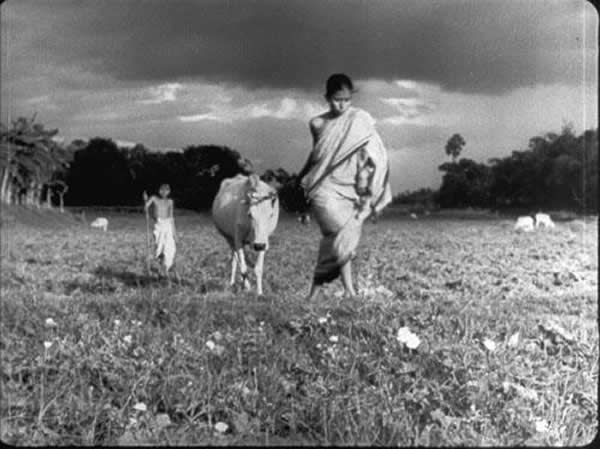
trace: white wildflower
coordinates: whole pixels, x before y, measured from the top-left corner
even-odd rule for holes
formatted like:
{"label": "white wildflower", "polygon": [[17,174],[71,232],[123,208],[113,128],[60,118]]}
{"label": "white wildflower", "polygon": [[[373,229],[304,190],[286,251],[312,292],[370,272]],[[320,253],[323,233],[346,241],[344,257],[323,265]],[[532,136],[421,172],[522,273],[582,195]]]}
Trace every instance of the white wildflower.
{"label": "white wildflower", "polygon": [[219,331],[215,331],[212,335],[213,337],[216,341],[220,341],[223,337],[221,333]]}
{"label": "white wildflower", "polygon": [[338,336],[332,335],[331,337],[330,335],[329,341],[333,343],[337,343],[339,341]]}
{"label": "white wildflower", "polygon": [[538,348],[538,344],[536,342],[530,341],[525,346],[525,350],[529,352],[537,352]]}
{"label": "white wildflower", "polygon": [[51,327],[56,327],[57,325],[53,318],[47,318],[45,322],[46,326]]}
{"label": "white wildflower", "polygon": [[141,402],[139,402],[135,404],[133,408],[138,411],[142,412],[146,412],[147,411],[147,407],[145,403]]}
{"label": "white wildflower", "polygon": [[417,335],[413,333],[413,334],[410,335],[405,343],[406,345],[409,349],[415,349],[419,346],[420,342],[420,340]]}
{"label": "white wildflower", "polygon": [[523,398],[534,402],[538,402],[538,395],[536,391],[532,389],[521,386],[521,385],[510,382],[504,381],[502,384],[504,391],[507,392],[513,389],[517,394]]}
{"label": "white wildflower", "polygon": [[229,427],[226,423],[222,422],[219,422],[215,424],[215,431],[216,429],[219,433],[223,433],[227,431]]}
{"label": "white wildflower", "polygon": [[159,428],[163,428],[167,427],[172,424],[170,418],[167,414],[163,413],[156,415],[155,420],[156,423]]}
{"label": "white wildflower", "polygon": [[549,428],[548,424],[545,420],[539,419],[538,418],[535,422],[535,428],[536,432],[543,433],[548,432]]}
{"label": "white wildflower", "polygon": [[496,343],[490,339],[489,338],[485,338],[482,342],[482,343],[487,350],[491,352],[495,351],[496,347]]}
{"label": "white wildflower", "polygon": [[224,353],[225,349],[224,347],[220,345],[216,345],[214,351],[218,356],[220,356]]}
{"label": "white wildflower", "polygon": [[49,349],[52,345],[53,344],[52,341],[44,341],[43,346],[44,344],[45,349]]}
{"label": "white wildflower", "polygon": [[510,337],[507,343],[508,346],[511,347],[515,347],[518,345],[519,339],[519,332],[516,332]]}
{"label": "white wildflower", "polygon": [[214,350],[216,346],[214,342],[212,340],[208,340],[206,343],[206,346],[209,350],[213,351]]}
{"label": "white wildflower", "polygon": [[520,395],[524,398],[534,402],[538,402],[538,395],[536,391],[532,389],[522,387],[522,388],[518,390]]}
{"label": "white wildflower", "polygon": [[401,327],[397,332],[397,337],[396,335],[397,340],[403,343],[405,342],[405,341],[412,332],[410,331],[408,327]]}
{"label": "white wildflower", "polygon": [[114,325],[118,327],[121,323],[122,322],[118,319],[115,319],[114,321]]}
{"label": "white wildflower", "polygon": [[124,342],[128,344],[131,344],[132,342],[132,337],[131,335],[127,335],[123,337]]}
{"label": "white wildflower", "polygon": [[327,317],[319,317],[318,319],[318,323],[321,324],[325,324],[327,321]]}
{"label": "white wildflower", "polygon": [[392,296],[393,294],[393,292],[382,285],[379,285],[375,290],[376,292],[385,296]]}
{"label": "white wildflower", "polygon": [[420,340],[417,335],[412,332],[409,328],[405,326],[399,329],[396,336],[397,340],[401,343],[405,345],[410,349],[416,349],[420,344]]}

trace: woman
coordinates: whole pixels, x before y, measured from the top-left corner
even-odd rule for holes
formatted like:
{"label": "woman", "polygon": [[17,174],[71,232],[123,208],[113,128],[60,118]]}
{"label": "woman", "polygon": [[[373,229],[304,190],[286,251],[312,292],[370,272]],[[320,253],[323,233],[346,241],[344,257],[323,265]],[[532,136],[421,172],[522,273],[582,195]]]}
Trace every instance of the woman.
{"label": "woman", "polygon": [[318,259],[308,299],[312,301],[319,292],[322,285],[341,276],[346,296],[357,295],[352,282],[351,264],[360,236],[363,221],[373,213],[378,214],[391,200],[387,154],[380,138],[374,127],[374,120],[367,112],[351,106],[351,100],[354,90],[352,80],[344,74],[334,74],[327,80],[325,97],[329,105],[328,111],[310,120],[309,125],[313,140],[313,149],[298,177],[301,181],[309,200],[311,208],[323,235],[320,245]]}

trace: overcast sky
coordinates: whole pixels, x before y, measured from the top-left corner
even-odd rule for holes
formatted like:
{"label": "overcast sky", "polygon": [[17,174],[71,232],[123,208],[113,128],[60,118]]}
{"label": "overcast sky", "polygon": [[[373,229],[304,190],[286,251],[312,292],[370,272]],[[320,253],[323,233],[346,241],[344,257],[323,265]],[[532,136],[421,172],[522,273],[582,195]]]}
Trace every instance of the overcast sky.
{"label": "overcast sky", "polygon": [[211,143],[230,146],[252,160],[258,170],[281,167],[297,173],[311,148],[307,119],[327,109],[323,97],[325,80],[333,72],[345,72],[353,78],[358,89],[352,103],[371,112],[391,156],[393,192],[440,185],[438,165],[447,159],[443,149],[448,138],[457,131],[467,140],[463,155],[483,162],[527,147],[528,138],[551,131],[559,132],[565,123],[573,123],[576,133],[597,126],[597,12],[584,0],[171,0],[9,0],[2,4],[2,122],[36,112],[39,122],[58,129],[67,142],[75,138],[108,137],[122,143],[141,143],[152,148],[180,149],[188,145]]}

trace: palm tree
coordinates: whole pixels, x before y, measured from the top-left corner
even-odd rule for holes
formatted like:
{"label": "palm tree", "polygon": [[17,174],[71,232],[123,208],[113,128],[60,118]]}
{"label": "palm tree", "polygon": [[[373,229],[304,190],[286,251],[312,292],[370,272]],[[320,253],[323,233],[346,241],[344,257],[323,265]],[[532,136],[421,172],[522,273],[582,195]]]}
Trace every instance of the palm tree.
{"label": "palm tree", "polygon": [[456,133],[447,141],[445,148],[446,154],[452,157],[453,164],[457,158],[460,154],[463,148],[466,143],[462,136]]}
{"label": "palm tree", "polygon": [[18,203],[40,206],[42,192],[57,171],[65,168],[69,161],[69,152],[53,139],[59,131],[55,129],[48,130],[41,124],[35,122],[35,115],[30,119],[21,117],[12,123],[11,130],[2,124],[0,128],[0,168],[2,172],[2,180],[0,184],[0,200],[5,203],[12,203],[16,197]]}

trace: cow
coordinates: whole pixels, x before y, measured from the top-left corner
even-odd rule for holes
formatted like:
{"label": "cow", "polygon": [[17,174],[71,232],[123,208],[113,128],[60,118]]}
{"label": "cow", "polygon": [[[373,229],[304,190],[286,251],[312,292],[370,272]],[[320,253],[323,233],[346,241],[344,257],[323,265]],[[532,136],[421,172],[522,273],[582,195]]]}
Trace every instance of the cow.
{"label": "cow", "polygon": [[256,173],[246,176],[238,173],[237,177],[224,179],[221,184],[212,206],[212,217],[218,231],[225,238],[231,249],[231,270],[230,285],[234,285],[237,267],[239,263],[245,290],[250,287],[247,275],[247,268],[244,256],[244,245],[248,244],[258,253],[254,269],[257,285],[257,293],[262,296],[262,277],[265,251],[269,248],[268,239],[277,226],[279,214],[279,202],[276,190],[271,186],[260,180]]}
{"label": "cow", "polygon": [[514,229],[514,230],[519,231],[530,232],[534,231],[534,220],[532,217],[528,216],[519,216],[515,224]]}
{"label": "cow", "polygon": [[544,226],[546,228],[554,228],[555,226],[551,218],[548,214],[542,213],[537,213],[535,216],[535,225],[536,229],[540,227],[540,226]]}
{"label": "cow", "polygon": [[108,219],[103,217],[98,217],[92,222],[90,226],[94,228],[98,228],[103,230],[105,232],[107,231],[108,223]]}

